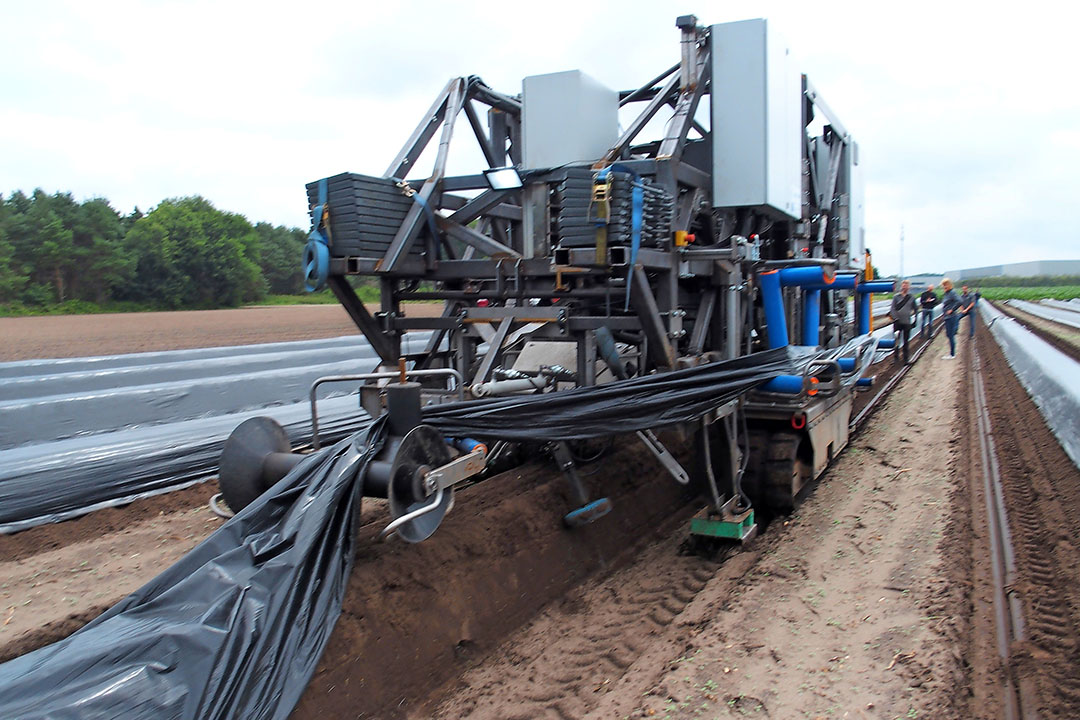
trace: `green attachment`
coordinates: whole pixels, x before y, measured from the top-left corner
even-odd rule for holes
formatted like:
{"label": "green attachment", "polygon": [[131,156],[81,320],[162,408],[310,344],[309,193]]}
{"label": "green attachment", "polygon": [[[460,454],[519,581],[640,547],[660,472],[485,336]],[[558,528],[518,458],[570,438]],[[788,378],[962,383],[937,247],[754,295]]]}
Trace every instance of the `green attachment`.
{"label": "green attachment", "polygon": [[729,539],[744,542],[755,536],[757,528],[754,519],[754,511],[751,509],[737,515],[726,515],[722,517],[710,516],[706,508],[694,516],[691,521],[690,531],[691,535]]}

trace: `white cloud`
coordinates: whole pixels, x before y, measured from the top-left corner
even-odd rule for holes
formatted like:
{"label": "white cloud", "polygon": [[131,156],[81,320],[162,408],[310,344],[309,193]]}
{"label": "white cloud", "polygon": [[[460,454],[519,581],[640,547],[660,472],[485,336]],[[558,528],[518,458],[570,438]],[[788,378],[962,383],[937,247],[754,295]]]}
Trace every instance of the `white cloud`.
{"label": "white cloud", "polygon": [[[524,75],[579,67],[612,87],[635,87],[679,58],[675,17],[688,11],[684,2],[552,2],[528,5],[418,1],[413,3],[130,1],[109,3],[53,2],[9,4],[0,36],[0,191],[42,189],[108,197],[121,211],[150,207],[166,197],[199,193],[226,209],[275,223],[305,225],[304,183],[343,170],[381,174],[448,76],[478,74],[495,88],[515,94]],[[859,141],[866,164],[868,240],[880,269],[899,270],[899,225],[906,227],[905,271],[1080,255],[1080,238],[1069,213],[1080,190],[1080,99],[1075,89],[1072,33],[1080,11],[1068,4],[1037,2],[1005,10],[959,3],[735,2],[696,8],[703,23],[767,16],[781,27],[805,69]]]}

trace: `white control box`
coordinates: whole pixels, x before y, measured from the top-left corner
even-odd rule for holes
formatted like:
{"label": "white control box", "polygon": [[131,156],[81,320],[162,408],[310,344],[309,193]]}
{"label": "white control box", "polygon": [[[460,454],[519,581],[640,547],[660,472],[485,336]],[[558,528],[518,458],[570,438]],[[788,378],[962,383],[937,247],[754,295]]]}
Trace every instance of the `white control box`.
{"label": "white control box", "polygon": [[523,81],[523,163],[526,168],[548,168],[575,162],[587,162],[599,160],[618,139],[618,94],[579,70],[526,77]]}
{"label": "white control box", "polygon": [[712,61],[711,101],[713,157],[713,205],[717,207],[750,207],[771,209],[791,219],[800,219],[802,211],[801,194],[802,144],[805,131],[802,125],[802,79],[786,44],[763,18],[715,25],[711,27]]}

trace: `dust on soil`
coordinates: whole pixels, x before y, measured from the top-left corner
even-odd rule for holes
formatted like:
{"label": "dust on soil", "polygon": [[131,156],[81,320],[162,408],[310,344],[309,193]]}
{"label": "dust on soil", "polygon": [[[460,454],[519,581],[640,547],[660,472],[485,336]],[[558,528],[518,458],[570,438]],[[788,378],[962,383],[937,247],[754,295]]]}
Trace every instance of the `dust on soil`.
{"label": "dust on soil", "polygon": [[[965,717],[964,666],[957,638],[965,629],[965,573],[948,559],[949,533],[963,537],[966,524],[949,525],[954,503],[967,479],[957,474],[959,428],[955,403],[963,376],[959,361],[942,359],[940,339],[899,385],[871,424],[827,473],[807,501],[787,522],[776,520],[766,536],[720,565],[676,553],[682,527],[637,557],[632,564],[580,589],[554,605],[433,700],[435,718],[790,717]],[[411,717],[427,717],[426,707]]]}
{"label": "dust on soil", "polygon": [[[217,310],[0,318],[0,337],[5,338],[0,350],[0,362],[44,358],[60,358],[238,345],[326,338],[359,334],[358,330],[341,305],[260,306]],[[401,306],[407,316],[440,315],[442,304],[417,303]]]}

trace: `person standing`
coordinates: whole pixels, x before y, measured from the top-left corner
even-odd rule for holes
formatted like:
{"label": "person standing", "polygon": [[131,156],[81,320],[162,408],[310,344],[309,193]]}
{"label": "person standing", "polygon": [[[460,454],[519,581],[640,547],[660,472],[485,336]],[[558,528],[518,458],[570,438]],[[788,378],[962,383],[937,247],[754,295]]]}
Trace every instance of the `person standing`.
{"label": "person standing", "polygon": [[974,311],[975,301],[975,296],[969,290],[968,285],[962,286],[962,293],[960,297],[962,317],[969,317],[969,337],[974,337],[975,329],[975,315]]}
{"label": "person standing", "polygon": [[941,285],[945,291],[941,300],[943,317],[946,333],[950,347],[950,354],[945,356],[944,359],[954,359],[956,354],[956,345],[955,338],[960,320],[959,312],[961,307],[960,299],[953,288],[953,284],[949,278],[944,278]]}
{"label": "person standing", "polygon": [[901,352],[903,364],[909,364],[909,337],[911,329],[917,316],[918,307],[915,297],[910,294],[910,281],[904,280],[901,284],[901,291],[894,295],[890,307],[889,314],[893,321],[894,331],[894,337],[898,340],[900,348],[894,347],[894,362],[898,364],[901,362]]}
{"label": "person standing", "polygon": [[939,301],[934,289],[934,285],[930,285],[919,297],[919,304],[922,310],[921,314],[922,320],[921,329],[921,333],[925,338],[929,338],[932,332],[933,312]]}

